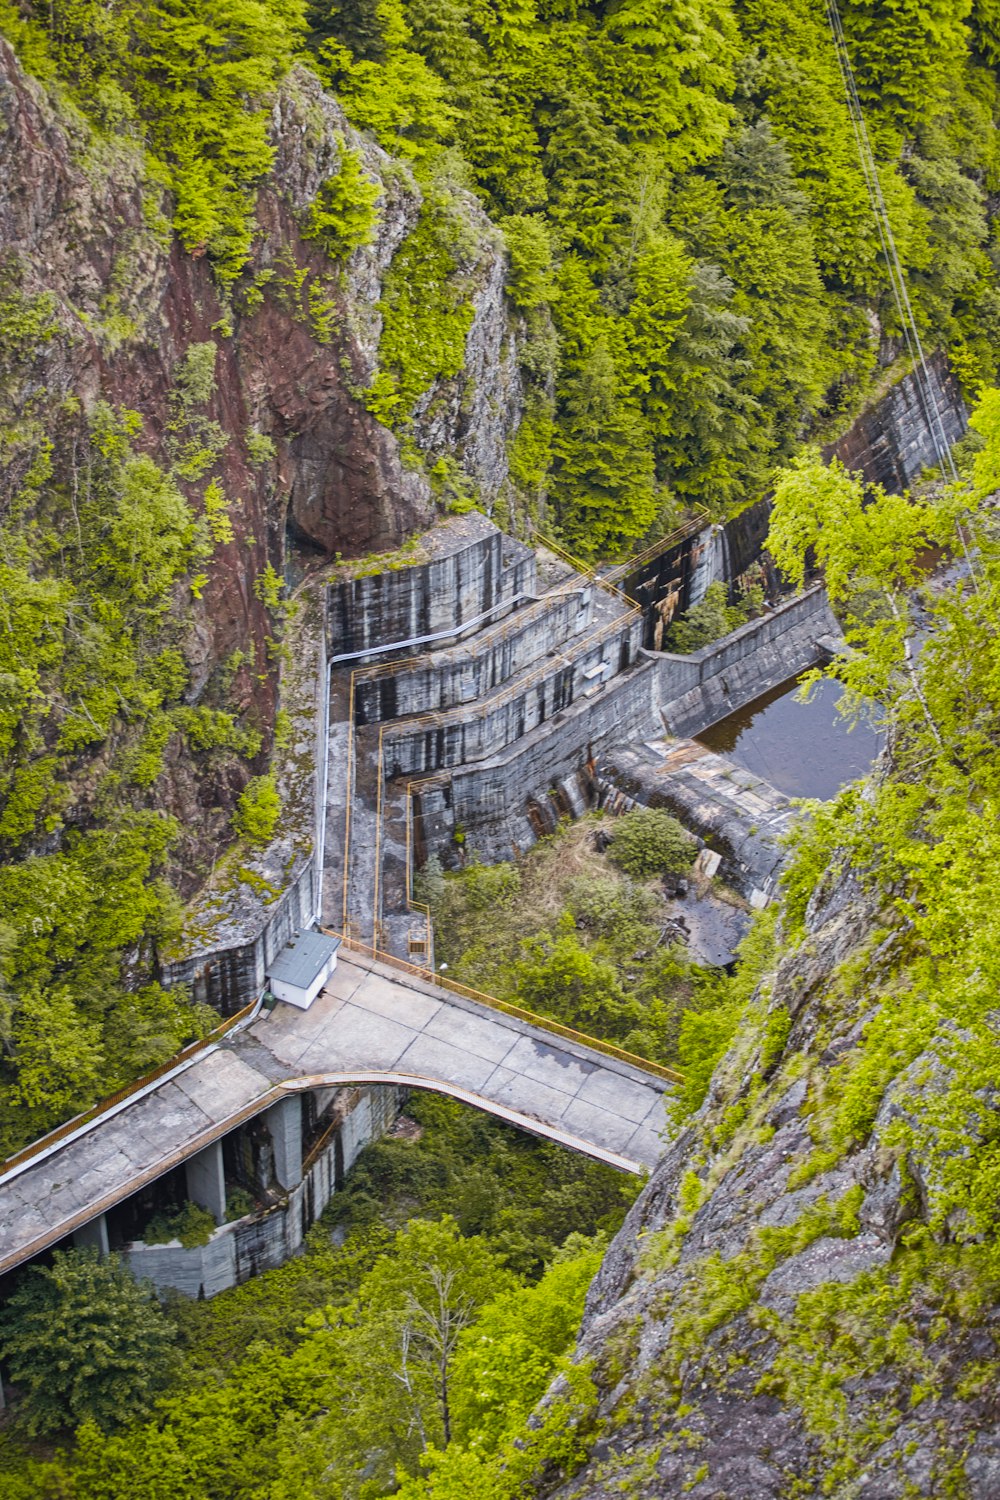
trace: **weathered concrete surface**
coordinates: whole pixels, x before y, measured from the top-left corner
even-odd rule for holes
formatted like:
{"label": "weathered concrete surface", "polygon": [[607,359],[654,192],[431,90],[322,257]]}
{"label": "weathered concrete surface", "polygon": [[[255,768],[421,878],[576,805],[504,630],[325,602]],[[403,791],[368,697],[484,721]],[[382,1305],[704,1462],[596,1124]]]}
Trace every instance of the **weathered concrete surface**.
{"label": "weathered concrete surface", "polygon": [[787,854],[782,841],[791,828],[794,813],[790,800],[763,780],[692,740],[666,740],[611,748],[596,768],[602,806],[620,812],[636,805],[667,808],[719,855],[723,878],[756,908],[766,906],[772,897]]}
{"label": "weathered concrete surface", "polygon": [[[249,1279],[254,1274],[283,1265],[302,1248],[307,1231],[323,1211],[363,1148],[389,1130],[397,1117],[404,1092],[394,1086],[335,1089],[335,1127],[327,1146],[315,1157],[304,1176],[266,1209],[221,1225],[204,1245],[189,1248],[176,1241],[160,1244],[129,1241],[121,1250],[136,1279],[149,1279],[161,1291],[170,1288],[192,1298],[209,1297]],[[283,1113],[286,1121],[301,1121],[302,1097],[288,1094],[264,1116],[273,1132],[275,1110]],[[301,1150],[291,1152],[301,1172]],[[279,1149],[282,1133],[280,1128],[274,1145]],[[102,1251],[109,1249],[106,1233]]]}
{"label": "weathered concrete surface", "polygon": [[666,1084],[662,1079],[371,960],[344,955],[328,987],[307,1012],[284,1004],[198,1058],[134,1103],[93,1124],[46,1158],[16,1167],[0,1179],[0,1274],[31,1257],[205,1148],[239,1124],[296,1090],[361,1083],[392,1084],[440,1091],[623,1170],[642,1171],[658,1161]]}
{"label": "weathered concrete surface", "polygon": [[[922,386],[915,373],[910,373],[892,387],[882,399],[860,415],[842,437],[822,450],[825,459],[836,457],[849,470],[861,472],[868,483],[878,483],[891,493],[902,493],[925,468],[935,467],[939,463]],[[968,418],[959,383],[944,354],[938,350],[928,362],[940,424],[949,446],[959,440],[967,430]]]}
{"label": "weathered concrete surface", "polygon": [[659,712],[671,735],[694,736],[713,723],[827,657],[829,649],[820,643],[842,643],[840,626],[830,606],[823,585],[817,584],[716,641],[686,656],[662,653],[657,656]]}

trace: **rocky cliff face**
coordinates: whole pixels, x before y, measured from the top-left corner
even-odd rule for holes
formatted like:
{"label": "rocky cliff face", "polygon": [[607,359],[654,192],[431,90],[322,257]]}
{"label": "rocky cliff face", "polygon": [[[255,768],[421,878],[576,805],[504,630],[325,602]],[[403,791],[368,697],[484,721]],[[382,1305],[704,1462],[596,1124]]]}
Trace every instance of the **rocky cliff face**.
{"label": "rocky cliff face", "polygon": [[702,1111],[672,1143],[613,1244],[590,1294],[579,1345],[580,1358],[592,1360],[599,1396],[598,1438],[587,1467],[563,1487],[543,1491],[562,1500],[603,1500],[622,1495],[766,1500],[818,1493],[878,1500],[908,1496],[961,1495],[983,1500],[1000,1493],[997,1281],[989,1247],[929,1234],[923,1224],[930,1185],[926,1165],[886,1144],[886,1133],[908,1089],[935,1089],[933,1066],[924,1057],[882,1095],[866,1138],[839,1151],[823,1147],[821,1120],[837,1097],[837,1064],[848,1057],[879,1009],[868,1000],[890,981],[896,933],[885,931],[873,900],[850,874],[816,893],[808,910],[806,939],[785,957],[760,992],[760,1014],[721,1067]]}
{"label": "rocky cliff face", "polygon": [[[51,442],[52,484],[72,495],[96,402],[137,412],[141,420],[135,442],[173,475],[197,515],[209,480],[215,479],[228,499],[230,527],[220,528],[196,589],[178,591],[174,613],[183,620],[188,705],[225,708],[264,737],[257,756],[202,755],[173,735],[151,802],[181,817],[185,832],[174,863],[184,889],[195,886],[227,833],[230,808],[250,775],[265,765],[279,692],[272,637],[281,632],[257,582],[269,564],[281,576],[294,552],[293,583],[305,569],[339,553],[348,557],[393,547],[436,511],[426,470],[442,451],[453,456],[490,503],[506,480],[505,444],[520,415],[516,367],[503,296],[504,261],[498,237],[469,195],[454,194],[464,224],[463,253],[474,309],[462,371],[426,391],[411,427],[409,454],[359,399],[376,368],[385,277],[394,255],[417,221],[422,197],[409,172],[352,132],[335,103],[304,70],[288,78],[273,108],[274,169],[259,196],[254,257],[231,293],[221,294],[205,256],[185,253],[168,228],[162,192],[149,176],[140,153],[96,138],[78,115],[25,75],[9,46],[0,38],[0,300],[12,319],[25,307],[44,308],[49,324],[37,341],[0,336],[0,509],[7,517],[43,447]],[[305,212],[346,148],[355,148],[380,191],[373,240],[339,266],[301,232]],[[214,378],[192,424],[179,418],[179,382],[190,350],[214,347]],[[118,743],[115,735],[75,764],[75,807],[86,815],[84,784],[94,781]],[[184,467],[198,442],[208,447],[209,466]]]}

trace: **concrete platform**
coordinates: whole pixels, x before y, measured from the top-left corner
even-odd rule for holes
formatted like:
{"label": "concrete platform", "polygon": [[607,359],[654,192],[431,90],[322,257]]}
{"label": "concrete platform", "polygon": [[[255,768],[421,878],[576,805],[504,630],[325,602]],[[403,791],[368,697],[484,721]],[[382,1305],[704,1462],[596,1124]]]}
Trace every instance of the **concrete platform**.
{"label": "concrete platform", "polygon": [[652,1169],[660,1154],[666,1080],[381,963],[342,951],[335,975],[307,1012],[282,1003],[243,1030],[210,1047],[143,1093],[89,1122],[45,1154],[16,1164],[0,1177],[0,1274],[32,1257],[290,1093],[331,1085],[386,1083],[441,1092],[617,1168],[636,1173]]}

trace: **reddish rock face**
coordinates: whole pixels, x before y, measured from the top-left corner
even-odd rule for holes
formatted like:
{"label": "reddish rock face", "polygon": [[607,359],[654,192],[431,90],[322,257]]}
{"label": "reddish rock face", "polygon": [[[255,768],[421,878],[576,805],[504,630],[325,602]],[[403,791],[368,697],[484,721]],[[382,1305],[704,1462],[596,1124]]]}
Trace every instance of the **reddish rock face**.
{"label": "reddish rock face", "polygon": [[[181,485],[197,512],[211,477],[228,496],[233,534],[205,563],[201,598],[177,594],[191,681],[187,700],[225,708],[262,731],[265,743],[256,763],[204,764],[176,738],[150,801],[179,818],[183,831],[174,871],[185,893],[196,885],[227,840],[231,808],[250,775],[265,768],[277,704],[278,670],[267,645],[277,629],[253,583],[268,564],[294,581],[328,559],[390,549],[433,518],[434,508],[423,472],[401,464],[397,438],[374,419],[357,396],[374,374],[381,320],[378,305],[385,271],[419,211],[419,192],[396,173],[386,178],[375,239],[339,269],[299,233],[299,220],[348,139],[377,177],[386,158],[350,130],[336,104],[305,74],[289,81],[274,110],[275,169],[259,196],[254,257],[226,304],[205,256],[186,253],[165,226],[171,205],[143,177],[143,160],[127,147],[94,146],[81,123],[64,118],[0,38],[0,284],[53,298],[56,332],[22,364],[0,357],[0,424],[31,417],[53,441],[53,483],[68,487],[86,440],[88,414],[99,400],[140,414],[137,442],[166,470],[176,460],[176,375],[192,344],[216,345],[215,390],[196,416],[219,429],[217,462],[195,482]],[[468,437],[470,470],[485,490],[504,482],[503,440],[518,418],[511,345],[503,314],[502,261],[479,211],[469,206],[483,248],[483,287],[470,340],[470,370],[449,383],[435,409],[454,413],[449,429],[433,438],[461,456]],[[0,447],[0,514],[22,485],[30,456]],[[116,748],[112,740],[83,757],[78,779],[81,797]],[[493,442],[475,413],[477,401],[503,411]],[[271,439],[274,454],[255,462],[246,441],[254,431]],[[310,314],[309,287],[331,307],[327,330]],[[503,374],[493,392],[484,370]],[[417,417],[415,440],[429,444]]]}

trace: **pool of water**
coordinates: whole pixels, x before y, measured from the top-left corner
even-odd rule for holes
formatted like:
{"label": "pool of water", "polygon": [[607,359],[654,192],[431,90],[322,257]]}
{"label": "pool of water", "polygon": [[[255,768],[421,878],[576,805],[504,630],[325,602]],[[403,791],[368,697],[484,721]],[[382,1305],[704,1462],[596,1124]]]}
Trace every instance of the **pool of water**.
{"label": "pool of water", "polygon": [[842,692],[837,682],[821,681],[807,704],[797,701],[795,691],[801,679],[795,678],[777,687],[697,735],[698,741],[762,778],[788,796],[830,799],[848,782],[866,774],[883,744],[883,735],[863,720],[852,729],[837,715],[836,704]]}

